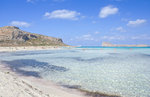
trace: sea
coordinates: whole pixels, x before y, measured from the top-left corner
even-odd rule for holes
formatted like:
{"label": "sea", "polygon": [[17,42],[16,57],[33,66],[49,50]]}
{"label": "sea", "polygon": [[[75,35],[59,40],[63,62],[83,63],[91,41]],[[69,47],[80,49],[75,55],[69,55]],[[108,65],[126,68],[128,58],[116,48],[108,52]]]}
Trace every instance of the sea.
{"label": "sea", "polygon": [[113,94],[118,95],[124,97],[150,97],[150,47],[98,47],[87,46],[83,47],[69,48],[65,48],[54,50],[46,50],[26,51],[8,52],[4,52],[0,53],[0,62],[6,64],[12,70],[21,75],[26,76],[31,76],[40,78],[51,81],[60,85],[65,86],[83,89],[84,90],[109,94]]}

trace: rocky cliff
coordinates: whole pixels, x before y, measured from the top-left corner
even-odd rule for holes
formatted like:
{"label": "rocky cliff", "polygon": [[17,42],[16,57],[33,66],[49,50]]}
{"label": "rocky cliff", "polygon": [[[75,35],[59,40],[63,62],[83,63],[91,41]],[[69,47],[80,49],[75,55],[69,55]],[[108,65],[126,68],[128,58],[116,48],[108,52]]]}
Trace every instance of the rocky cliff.
{"label": "rocky cliff", "polygon": [[117,45],[119,44],[114,44],[107,42],[103,42],[102,45],[104,47],[149,47],[149,45],[142,44],[134,45],[123,45],[121,44]]}
{"label": "rocky cliff", "polygon": [[38,34],[31,33],[20,30],[18,27],[12,26],[3,26],[5,27],[0,27],[0,46],[65,46],[67,45],[63,43],[62,39],[51,37]]}

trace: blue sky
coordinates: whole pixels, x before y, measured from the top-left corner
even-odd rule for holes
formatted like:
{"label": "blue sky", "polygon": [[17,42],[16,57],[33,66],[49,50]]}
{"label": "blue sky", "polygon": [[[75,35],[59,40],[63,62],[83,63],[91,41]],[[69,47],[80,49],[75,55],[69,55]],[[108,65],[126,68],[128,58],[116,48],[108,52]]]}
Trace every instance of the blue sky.
{"label": "blue sky", "polygon": [[0,27],[8,25],[17,26],[21,29],[30,32],[35,33],[61,38],[63,39],[64,43],[71,45],[85,45],[100,46],[102,42],[107,41],[105,42],[110,42],[116,44],[150,44],[150,0],[0,0]]}

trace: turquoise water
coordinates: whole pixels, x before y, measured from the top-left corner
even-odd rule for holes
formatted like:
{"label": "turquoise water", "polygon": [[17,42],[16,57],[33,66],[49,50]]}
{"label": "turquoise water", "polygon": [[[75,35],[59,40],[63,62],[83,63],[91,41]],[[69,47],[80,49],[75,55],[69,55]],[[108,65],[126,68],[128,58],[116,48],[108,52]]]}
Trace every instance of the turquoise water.
{"label": "turquoise water", "polygon": [[79,88],[85,89],[91,91],[97,91],[105,93],[112,94],[120,95],[126,97],[150,97],[150,48],[139,48],[131,47],[133,48],[127,47],[129,48],[120,47],[116,48],[100,47],[81,47],[77,48],[67,48],[60,50],[55,50],[33,51],[27,51],[7,53],[0,53],[0,61],[7,64],[13,70],[23,75],[27,76],[31,76],[40,77],[44,79],[47,79],[62,85],[77,85],[82,86]]}

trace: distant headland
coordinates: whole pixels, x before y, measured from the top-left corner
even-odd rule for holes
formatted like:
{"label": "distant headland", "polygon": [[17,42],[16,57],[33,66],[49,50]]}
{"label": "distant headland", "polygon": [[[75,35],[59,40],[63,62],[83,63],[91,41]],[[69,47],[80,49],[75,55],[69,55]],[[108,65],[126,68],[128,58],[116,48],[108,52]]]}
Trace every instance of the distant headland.
{"label": "distant headland", "polygon": [[24,31],[20,30],[18,27],[12,26],[3,26],[5,27],[0,27],[0,46],[67,46],[67,45],[63,43],[62,39],[58,38],[51,37],[38,34],[32,33],[31,33]]}
{"label": "distant headland", "polygon": [[136,44],[138,45],[134,44],[136,45],[131,45],[125,44],[127,45],[121,44],[113,44],[109,42],[102,42],[102,46],[105,47],[149,47],[149,45],[143,44]]}

